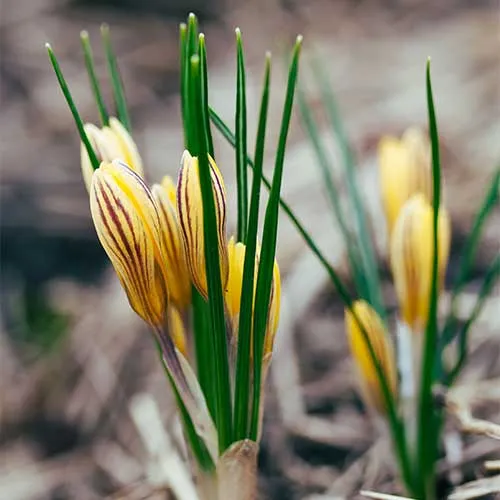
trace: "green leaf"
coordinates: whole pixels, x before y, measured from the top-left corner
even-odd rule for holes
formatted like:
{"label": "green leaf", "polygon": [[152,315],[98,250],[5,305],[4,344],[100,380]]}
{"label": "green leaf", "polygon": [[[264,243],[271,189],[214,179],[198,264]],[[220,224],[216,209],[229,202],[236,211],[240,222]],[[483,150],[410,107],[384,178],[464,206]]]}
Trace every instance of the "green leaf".
{"label": "green leaf", "polygon": [[[401,424],[387,382],[382,380],[383,372],[363,325],[352,308],[352,298],[342,280],[312,238],[288,204],[281,197],[279,201],[281,207],[313,253],[314,253],[328,274],[338,293],[345,305],[352,313],[359,327],[368,346],[371,359],[376,368],[377,376],[382,388],[385,402],[388,408],[388,417],[397,455],[404,480],[410,492],[414,491],[411,465],[410,465],[404,429]],[[234,147],[236,143],[234,134],[214,110],[210,108],[211,120],[227,141]],[[262,182],[268,190],[271,185],[268,179],[262,174]],[[247,164],[254,170],[255,166],[251,159],[247,157]]]}
{"label": "green leaf", "polygon": [[113,94],[116,108],[117,116],[119,120],[127,130],[131,134],[131,123],[129,114],[123,85],[117,62],[116,56],[113,50],[111,39],[109,26],[106,23],[101,26],[101,35],[103,44],[105,51],[108,68],[113,90]]}
{"label": "green leaf", "polygon": [[295,45],[289,70],[287,88],[274,169],[273,180],[265,213],[262,243],[257,280],[253,332],[253,400],[250,438],[256,441],[258,432],[261,385],[261,376],[264,340],[268,319],[277,237],[280,193],[282,182],[286,143],[291,116],[298,70],[298,64],[303,37],[299,36]]}
{"label": "green leaf", "polygon": [[246,164],[247,150],[247,132],[246,99],[245,68],[241,34],[238,27],[236,33],[237,61],[237,81],[236,104],[235,126],[236,136],[236,167],[237,189],[237,241],[246,242],[248,205],[248,188]]}
{"label": "green leaf", "polygon": [[197,127],[196,123],[197,119],[196,111],[192,99],[192,91],[191,86],[193,82],[191,75],[191,60],[192,56],[197,54],[199,44],[198,25],[197,19],[194,14],[190,14],[188,18],[187,29],[183,40],[182,29],[181,24],[181,71],[184,67],[182,80],[181,97],[184,112],[183,117],[183,123],[185,142],[185,148],[194,156],[198,156],[198,146]]}
{"label": "green leaf", "polygon": [[89,39],[88,31],[82,31],[80,37],[85,60],[86,67],[93,93],[98,109],[102,126],[107,126],[109,123],[109,117],[96,73],[92,50]]}
{"label": "green leaf", "polygon": [[[260,197],[260,191],[264,154],[266,128],[269,100],[271,61],[270,54],[267,54],[259,117],[259,121],[255,149],[255,166],[253,172],[247,238],[243,273],[238,332],[238,341],[235,383],[234,442],[248,437],[249,398],[250,390],[251,332],[253,320],[254,279]],[[245,151],[245,167],[247,157]]]}
{"label": "green leaf", "polygon": [[47,52],[60,86],[62,92],[66,100],[72,114],[82,142],[85,146],[93,168],[96,170],[99,166],[99,162],[95,153],[85,132],[83,122],[80,116],[73,99],[56,57],[50,45],[47,42],[46,46]]}
{"label": "green leaf", "polygon": [[432,442],[432,438],[435,434],[434,425],[436,421],[436,409],[434,405],[432,391],[434,379],[437,350],[438,330],[438,312],[437,308],[439,291],[438,286],[438,221],[441,191],[441,170],[438,132],[433,98],[429,59],[427,63],[426,77],[427,100],[432,159],[433,189],[433,227],[432,250],[433,254],[431,287],[429,299],[429,315],[425,333],[422,363],[419,405],[417,449],[418,465],[418,474],[421,485],[420,495],[425,499],[435,487],[435,463],[439,446],[438,442]]}
{"label": "green leaf", "polygon": [[359,250],[367,287],[368,300],[383,320],[387,319],[383,302],[379,275],[374,247],[366,218],[366,213],[357,182],[355,170],[355,163],[338,107],[329,82],[323,68],[325,61],[320,62],[313,59],[313,70],[318,79],[327,115],[341,151],[342,161],[349,197],[354,212],[353,217],[356,224],[356,234],[359,244]]}
{"label": "green leaf", "polygon": [[470,328],[476,320],[481,312],[486,300],[490,295],[494,287],[500,276],[500,255],[497,255],[493,262],[486,273],[474,307],[471,313],[459,331],[458,336],[458,346],[459,354],[458,359],[454,367],[448,376],[445,384],[451,386],[460,373],[464,365],[467,358],[468,346],[468,339]]}
{"label": "green leaf", "polygon": [[198,379],[203,393],[207,402],[207,406],[214,421],[216,417],[215,400],[215,380],[213,376],[214,368],[214,364],[213,359],[215,355],[215,351],[211,342],[210,319],[210,310],[208,305],[193,285],[192,290],[192,305],[194,346]]}
{"label": "green leaf", "polygon": [[299,85],[298,94],[298,102],[303,126],[308,135],[316,155],[318,167],[319,167],[331,206],[346,246],[347,254],[351,273],[355,286],[357,292],[361,298],[370,301],[369,295],[357,244],[349,230],[345,222],[347,219],[341,207],[339,194],[335,185],[332,173],[333,168],[327,153],[323,145],[315,120],[302,90]]}
{"label": "green leaf", "polygon": [[188,107],[189,103],[189,94],[187,85],[189,73],[189,57],[187,52],[188,48],[187,39],[187,26],[185,23],[181,23],[179,27],[179,48],[180,70],[180,83],[181,105],[181,116],[183,125],[184,141],[184,147],[188,150],[188,139],[187,135],[188,133],[189,111]]}
{"label": "green leaf", "polygon": [[232,418],[231,395],[227,346],[226,341],[223,290],[221,280],[215,205],[208,156],[208,144],[206,128],[208,109],[204,108],[203,89],[199,56],[195,55],[191,59],[191,80],[190,85],[191,97],[190,101],[195,110],[199,154],[198,155],[200,187],[202,195],[205,255],[211,326],[211,334],[215,352],[215,364],[216,394],[216,424],[219,440],[219,452],[222,454],[232,442]]}
{"label": "green leaf", "polygon": [[[207,58],[205,40],[204,34],[199,34],[199,40],[198,51],[200,58],[200,71],[202,82],[202,90],[203,108],[208,110],[208,75]],[[205,125],[205,129],[207,137],[207,144],[208,152],[213,159],[215,156],[213,142],[211,131],[209,115],[207,111],[204,115],[206,121]]]}
{"label": "green leaf", "polygon": [[[318,259],[328,274],[344,303],[348,305],[352,303],[352,299],[346,287],[333,267],[325,256],[316,244],[313,238],[305,228],[290,206],[280,197],[279,202],[280,206],[312,252]],[[210,117],[215,126],[221,133],[231,146],[235,147],[236,143],[235,136],[216,112],[210,107]],[[262,173],[262,182],[267,189],[270,190],[271,184],[268,178]],[[247,157],[247,165],[253,170],[256,168],[251,158]]]}

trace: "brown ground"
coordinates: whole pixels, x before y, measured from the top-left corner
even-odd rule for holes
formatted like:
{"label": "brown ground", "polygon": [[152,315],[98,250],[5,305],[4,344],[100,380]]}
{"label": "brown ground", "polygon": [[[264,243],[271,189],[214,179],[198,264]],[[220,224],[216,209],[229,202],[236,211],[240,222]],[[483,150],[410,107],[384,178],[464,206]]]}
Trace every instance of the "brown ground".
{"label": "brown ground", "polygon": [[[153,394],[170,424],[169,397],[147,332],[131,312],[97,244],[90,221],[87,197],[80,179],[76,133],[44,54],[43,43],[51,40],[86,120],[95,120],[78,45],[78,30],[87,28],[95,40],[101,20],[111,23],[129,96],[136,135],[152,179],[158,179],[164,170],[174,173],[180,155],[181,133],[178,120],[176,20],[153,11],[133,12],[53,0],[7,1],[1,6],[1,128],[2,331],[0,337],[1,394],[0,417],[0,499],[98,499],[127,487],[125,498],[147,498],[131,486],[142,478],[149,458],[128,413],[132,395],[144,390]],[[424,61],[431,54],[439,123],[446,145],[446,199],[455,227],[456,254],[498,156],[500,85],[498,11],[493,2],[357,1],[267,2],[259,0],[249,3],[233,2],[224,12],[218,11],[203,24],[208,40],[213,104],[226,118],[231,116],[233,76],[232,27],[242,26],[249,69],[249,110],[256,107],[263,52],[269,47],[276,53],[274,97],[282,86],[281,53],[298,30],[324,54],[359,160],[374,224],[380,215],[374,190],[373,145],[386,130],[398,132],[411,123],[425,124]],[[275,499],[313,498],[313,493],[352,498],[361,487],[398,492],[388,461],[372,459],[386,455],[386,440],[377,438],[356,395],[350,360],[346,357],[341,308],[323,274],[285,218],[280,227],[280,262],[285,275],[281,339],[277,343],[260,463],[263,495]],[[285,195],[338,267],[342,268],[342,251],[312,158],[299,126],[295,122],[290,138]],[[492,304],[473,333],[473,355],[464,381],[481,394],[480,380],[499,378],[497,305]],[[485,476],[484,459],[500,458],[494,439],[467,436],[461,464],[453,469],[445,460],[440,465],[443,487]],[[498,247],[498,210],[480,252],[477,277]],[[218,156],[229,185],[233,185],[230,150],[221,143]],[[498,398],[479,408],[478,416],[500,423]],[[58,332],[68,332],[56,347],[41,355],[40,338],[55,337]],[[272,112],[275,138],[281,103],[276,102]],[[319,112],[322,106],[312,86],[307,93]],[[451,419],[450,432],[459,426]]]}

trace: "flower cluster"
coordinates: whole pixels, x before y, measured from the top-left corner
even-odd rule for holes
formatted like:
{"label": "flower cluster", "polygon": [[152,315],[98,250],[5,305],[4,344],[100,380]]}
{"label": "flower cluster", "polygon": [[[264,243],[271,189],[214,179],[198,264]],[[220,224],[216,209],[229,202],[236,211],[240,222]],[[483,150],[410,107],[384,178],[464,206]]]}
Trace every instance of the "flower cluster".
{"label": "flower cluster", "polygon": [[[399,308],[399,331],[408,331],[415,335],[415,343],[421,343],[428,319],[431,287],[432,283],[433,239],[432,174],[429,141],[420,129],[411,128],[404,133],[401,139],[386,136],[379,143],[379,167],[382,199],[388,228],[389,242],[389,257]],[[388,332],[377,312],[367,302],[359,301],[354,304],[353,310],[359,321],[355,321],[351,312],[346,312],[346,325],[353,355],[360,372],[362,389],[369,406],[374,407],[381,413],[385,412],[381,391],[373,362],[361,330],[362,325],[375,353],[391,391],[396,395],[397,385],[397,373],[393,346]],[[450,222],[446,209],[440,208],[438,216],[438,289],[442,288],[448,259],[450,244]]]}
{"label": "flower cluster", "polygon": [[[188,409],[200,404],[200,390],[193,375],[196,370],[192,347],[190,311],[194,289],[205,300],[209,300],[206,273],[203,215],[198,159],[186,151],[182,155],[177,185],[166,175],[161,182],[149,188],[143,178],[142,163],[133,140],[117,119],[111,117],[109,127],[98,128],[90,124],[85,125],[85,130],[100,162],[99,168],[94,171],[84,146],[82,144],[82,163],[83,175],[89,192],[91,212],[98,237],[110,260],[126,293],[132,309],[151,326],[158,338],[166,365]],[[222,288],[224,292],[228,347],[233,350],[228,359],[235,359],[245,252],[245,244],[226,237],[226,192],[223,178],[214,160],[209,156],[210,172],[215,205]],[[275,261],[263,355],[266,360],[271,352],[278,324],[280,305],[280,275],[278,266]],[[201,427],[213,434],[213,425],[205,410]],[[217,457],[217,450],[213,450],[212,457]],[[215,442],[212,435],[207,441]],[[259,253],[257,249],[256,260],[258,264]]]}

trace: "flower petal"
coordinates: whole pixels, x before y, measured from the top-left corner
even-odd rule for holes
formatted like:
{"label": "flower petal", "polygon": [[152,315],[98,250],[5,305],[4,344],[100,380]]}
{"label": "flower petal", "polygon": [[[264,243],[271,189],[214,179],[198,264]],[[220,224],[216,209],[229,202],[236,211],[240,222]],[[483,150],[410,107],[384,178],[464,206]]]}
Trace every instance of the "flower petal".
{"label": "flower petal", "polygon": [[139,176],[144,177],[143,163],[137,147],[134,141],[129,133],[118,119],[114,117],[110,117],[109,122],[109,129],[113,134],[120,146],[122,154],[121,159],[130,166],[130,168],[136,172]]}
{"label": "flower petal", "polygon": [[[201,294],[206,298],[208,297],[205,257],[203,220],[203,208],[198,169],[198,159],[185,151],[182,157],[177,189],[177,211],[189,269],[193,283]],[[224,183],[221,175],[214,161],[209,157],[216,214],[218,244],[219,250],[222,286],[225,288],[228,277],[229,268],[225,233],[226,223],[226,196]]]}
{"label": "flower petal", "polygon": [[410,128],[405,132],[400,140],[393,137],[383,137],[379,143],[378,152],[381,193],[389,231],[389,236],[391,235],[396,221],[403,206],[410,197],[417,193],[422,193],[428,200],[432,200],[432,174],[430,156],[430,148],[428,139],[420,129]]}
{"label": "flower petal", "polygon": [[[417,193],[404,206],[395,225],[391,241],[391,267],[402,316],[407,325],[415,332],[423,331],[427,322],[432,273],[433,208],[423,195]],[[447,213],[444,209],[440,209],[438,220],[438,271],[439,287],[442,287],[448,259],[450,243],[450,223]]]}
{"label": "flower petal", "polygon": [[[361,329],[352,312],[346,309],[345,317],[347,334],[351,351],[359,373],[359,378],[363,396],[369,406],[384,414],[386,410],[382,389],[378,381],[377,372]],[[360,300],[353,304],[354,313],[363,326],[384,373],[391,392],[395,395],[397,382],[396,368],[393,349],[382,321],[376,312],[367,302]]]}
{"label": "flower petal", "polygon": [[93,176],[90,194],[90,204],[92,216],[99,239],[112,263],[127,294],[131,306],[144,320],[153,325],[163,324],[167,298],[165,287],[165,271],[161,259],[158,215],[151,193],[140,177],[121,161],[116,160],[111,163],[103,163]]}
{"label": "flower petal", "polygon": [[176,212],[175,186],[169,177],[165,177],[161,184],[155,184],[152,188],[152,193],[155,200],[159,215],[163,249],[165,257],[167,286],[169,291],[169,297],[176,306],[182,310],[190,303],[191,295],[191,283],[186,260],[185,252]]}

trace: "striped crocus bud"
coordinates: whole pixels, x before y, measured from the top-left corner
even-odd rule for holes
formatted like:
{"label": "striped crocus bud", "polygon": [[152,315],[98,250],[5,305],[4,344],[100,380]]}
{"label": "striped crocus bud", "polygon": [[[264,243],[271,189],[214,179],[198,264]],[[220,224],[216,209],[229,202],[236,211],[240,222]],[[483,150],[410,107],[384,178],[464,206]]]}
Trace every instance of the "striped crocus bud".
{"label": "striped crocus bud", "polygon": [[[177,210],[188,266],[192,281],[200,293],[206,298],[208,297],[205,257],[202,193],[200,188],[198,160],[185,151],[182,157],[177,188]],[[213,188],[216,217],[218,245],[222,286],[225,288],[229,269],[225,231],[226,227],[226,193],[222,176],[213,159],[209,157],[211,179]]]}
{"label": "striped crocus bud", "polygon": [[[417,193],[404,206],[395,225],[391,241],[391,267],[396,290],[399,302],[401,315],[405,323],[415,332],[421,332],[427,324],[431,286],[433,254],[432,248],[433,242],[433,208],[423,195]],[[438,215],[438,288],[442,287],[448,259],[450,244],[450,223],[447,212],[441,208]]]}
{"label": "striped crocus bud", "polygon": [[399,214],[407,200],[417,193],[421,193],[430,201],[432,197],[432,175],[430,145],[427,137],[419,128],[411,128],[405,131],[400,140],[394,137],[385,137],[381,139],[378,149],[378,158],[382,200],[385,212],[390,237]]}
{"label": "striped crocus bud", "polygon": [[159,213],[163,249],[165,257],[168,290],[170,299],[181,311],[187,307],[191,299],[191,283],[186,261],[185,252],[176,212],[176,187],[171,178],[166,175],[160,184],[154,184],[152,188],[152,193]]}
{"label": "striped crocus bud", "polygon": [[360,300],[353,304],[352,309],[354,313],[346,309],[345,316],[347,335],[352,355],[358,370],[359,380],[363,397],[368,407],[374,409],[381,414],[386,414],[386,406],[382,389],[377,376],[376,367],[371,356],[370,351],[357,319],[361,323],[381,367],[390,391],[394,395],[397,389],[397,373],[393,348],[383,323],[376,311],[366,301]]}
{"label": "striped crocus bud", "polygon": [[164,323],[167,298],[165,286],[165,269],[162,259],[159,218],[152,194],[141,178],[123,162],[115,160],[110,163],[102,163],[100,168],[93,174],[90,192],[90,205],[92,216],[98,237],[113,265],[134,311],[152,326],[159,326]]}
{"label": "striped crocus bud", "polygon": [[[143,178],[143,168],[142,161],[136,146],[130,135],[118,119],[111,117],[109,121],[109,125],[100,129],[94,125],[89,123],[84,125],[84,129],[86,134],[99,162],[110,162],[116,159],[122,160],[124,162],[139,175]],[[88,191],[90,190],[91,183],[94,170],[91,163],[85,146],[81,142],[81,165],[84,181]]]}

